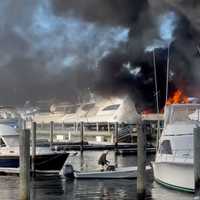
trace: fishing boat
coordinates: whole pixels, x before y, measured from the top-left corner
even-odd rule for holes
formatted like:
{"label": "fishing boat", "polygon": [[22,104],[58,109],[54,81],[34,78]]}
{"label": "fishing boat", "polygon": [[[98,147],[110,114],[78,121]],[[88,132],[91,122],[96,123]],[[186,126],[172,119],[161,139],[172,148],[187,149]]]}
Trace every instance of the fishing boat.
{"label": "fishing boat", "polygon": [[[73,170],[73,169],[72,165],[66,165],[63,173],[64,175],[64,176],[72,178],[81,179],[128,179],[137,178],[137,166],[126,167],[122,167],[108,166],[108,168],[107,169],[102,171],[102,170],[83,171],[79,171]],[[146,170],[150,170],[151,168],[150,166],[146,166]]]}
{"label": "fishing boat", "polygon": [[[0,172],[9,171],[17,171],[19,168],[19,133],[20,129],[16,129],[8,125],[2,124],[0,124]],[[69,154],[70,153],[62,152],[56,152],[51,151],[48,147],[37,147],[36,150],[35,163],[35,167],[36,171],[46,172],[57,171],[61,170]],[[31,148],[30,151],[31,153]]]}
{"label": "fishing boat", "polygon": [[159,140],[159,145],[156,154],[155,162],[152,163],[154,175],[155,180],[159,183],[171,188],[190,192],[194,192],[194,172],[193,149],[193,138],[194,128],[198,125],[199,127],[200,115],[200,104],[174,104],[170,105],[166,105],[164,113],[164,128],[161,136]]}
{"label": "fishing boat", "polygon": [[115,170],[111,170],[99,171],[101,170],[96,171],[84,172],[79,172],[75,171],[74,173],[74,177],[78,179],[95,179],[93,178],[100,179],[98,178],[105,179],[111,179],[128,178],[136,178],[137,176],[137,167],[122,167],[120,168],[115,168]]}

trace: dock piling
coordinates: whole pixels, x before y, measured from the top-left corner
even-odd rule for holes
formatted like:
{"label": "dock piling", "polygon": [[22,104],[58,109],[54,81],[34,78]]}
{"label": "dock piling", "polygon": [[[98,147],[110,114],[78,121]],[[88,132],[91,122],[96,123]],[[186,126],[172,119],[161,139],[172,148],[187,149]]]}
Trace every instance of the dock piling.
{"label": "dock piling", "polygon": [[84,124],[82,121],[80,124],[80,133],[81,139],[80,146],[80,150],[83,151],[84,149]]}
{"label": "dock piling", "polygon": [[20,134],[20,200],[29,200],[30,198],[30,130],[24,129]]}
{"label": "dock piling", "polygon": [[144,129],[144,125],[141,120],[137,125],[137,168],[137,193],[138,199],[144,199],[145,193],[145,173],[146,151],[145,149],[146,137]]}
{"label": "dock piling", "polygon": [[99,130],[99,123],[97,121],[96,126],[96,131],[98,134]]}
{"label": "dock piling", "polygon": [[200,158],[199,160],[200,156],[200,128],[198,125],[195,129],[194,127],[194,135],[193,139],[194,147],[194,173],[195,189],[195,197],[199,199],[200,199]]}
{"label": "dock piling", "polygon": [[117,153],[118,149],[118,122],[116,122],[115,125],[115,150]]}
{"label": "dock piling", "polygon": [[52,120],[50,123],[50,148],[51,150],[53,145],[53,141],[54,127],[54,123]]}
{"label": "dock piling", "polygon": [[32,143],[32,160],[31,167],[33,175],[35,174],[35,163],[36,149],[36,130],[37,126],[36,122],[32,122],[32,135],[31,133],[32,137],[32,141],[31,139]]}

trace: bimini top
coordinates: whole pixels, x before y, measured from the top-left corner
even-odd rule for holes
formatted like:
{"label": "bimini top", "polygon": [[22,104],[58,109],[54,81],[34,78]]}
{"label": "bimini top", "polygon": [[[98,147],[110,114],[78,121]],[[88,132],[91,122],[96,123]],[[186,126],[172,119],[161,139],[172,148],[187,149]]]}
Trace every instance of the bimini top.
{"label": "bimini top", "polygon": [[4,136],[8,136],[19,135],[15,128],[11,127],[8,125],[0,124],[0,137]]}

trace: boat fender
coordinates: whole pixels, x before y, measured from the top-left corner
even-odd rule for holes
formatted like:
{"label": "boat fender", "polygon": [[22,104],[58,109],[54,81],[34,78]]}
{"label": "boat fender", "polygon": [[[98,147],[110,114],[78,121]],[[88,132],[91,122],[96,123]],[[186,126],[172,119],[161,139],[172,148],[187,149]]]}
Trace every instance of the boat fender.
{"label": "boat fender", "polygon": [[63,169],[63,175],[68,178],[74,178],[74,170],[72,165],[70,164],[66,164]]}

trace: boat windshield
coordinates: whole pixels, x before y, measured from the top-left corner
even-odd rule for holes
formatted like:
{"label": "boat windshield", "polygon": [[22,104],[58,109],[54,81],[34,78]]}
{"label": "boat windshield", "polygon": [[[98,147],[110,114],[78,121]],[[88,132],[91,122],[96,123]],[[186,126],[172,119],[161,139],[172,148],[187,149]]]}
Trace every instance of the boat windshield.
{"label": "boat windshield", "polygon": [[7,135],[9,136],[4,136],[2,137],[4,141],[6,144],[6,146],[15,147],[19,146],[19,136],[17,135],[9,135],[11,136]]}
{"label": "boat windshield", "polygon": [[189,104],[191,105],[185,104],[178,104],[176,105],[171,105],[166,107],[165,110],[165,124],[172,123],[179,121],[192,121],[190,120],[200,121],[200,105],[196,104]]}

